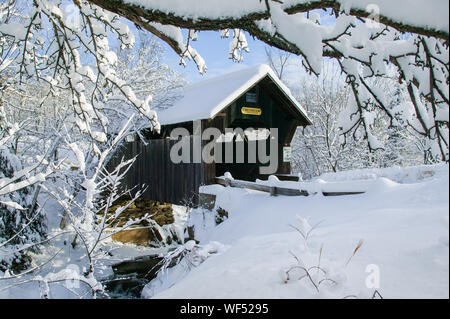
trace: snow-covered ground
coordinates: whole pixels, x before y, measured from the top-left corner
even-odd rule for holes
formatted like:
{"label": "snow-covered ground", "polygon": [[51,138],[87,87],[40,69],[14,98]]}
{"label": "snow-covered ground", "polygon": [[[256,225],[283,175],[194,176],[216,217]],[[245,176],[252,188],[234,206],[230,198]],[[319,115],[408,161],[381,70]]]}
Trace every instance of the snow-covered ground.
{"label": "snow-covered ground", "polygon": [[[206,251],[207,260],[195,267],[187,267],[183,264],[169,270],[147,285],[143,292],[143,297],[171,298],[371,298],[376,290],[384,298],[449,298],[449,168],[447,164],[428,166],[371,170],[363,170],[324,175],[311,184],[317,189],[326,187],[333,183],[366,187],[366,194],[337,197],[325,197],[319,194],[307,197],[272,197],[265,193],[234,188],[226,188],[216,185],[204,187],[203,191],[217,195],[216,208],[221,207],[229,212],[229,219],[215,227],[213,213],[199,209],[192,211],[190,223],[195,225],[197,238]],[[310,234],[307,243],[293,226],[303,232],[320,222]],[[310,280],[305,274],[302,268],[309,269]],[[360,248],[353,254],[360,243]]]}
{"label": "snow-covered ground", "polygon": [[[446,163],[431,166],[362,170],[323,175],[313,181],[296,183],[276,181],[273,177],[268,183],[317,191],[316,195],[305,197],[272,197],[266,193],[214,185],[204,187],[202,191],[217,194],[216,208],[220,207],[228,211],[229,218],[215,227],[215,215],[209,211],[198,209],[192,211],[188,223],[195,226],[196,237],[200,242],[193,251],[191,258],[161,274],[143,289],[143,297],[172,298],[371,298],[375,290],[384,298],[449,298],[449,167]],[[3,279],[6,274],[0,273],[0,298],[41,298],[39,283],[31,282],[15,285],[39,276],[62,276],[67,270],[82,273],[86,255],[80,245],[73,250],[70,245],[74,234],[61,234],[42,248],[42,253],[33,256],[33,265],[45,264],[41,270],[17,280]],[[112,252],[112,256],[99,261],[95,274],[98,280],[112,275],[110,264],[126,258],[155,253],[162,253],[168,249],[155,249],[105,242],[103,248]],[[73,282],[51,285],[49,298],[72,298],[76,296],[63,285],[68,286],[83,297],[88,297],[87,290]],[[323,197],[319,190],[340,189],[357,190],[364,187],[366,194],[338,197]],[[58,235],[61,210],[55,207],[53,216],[48,216],[52,233]],[[315,224],[306,243],[296,228],[305,233]],[[185,222],[184,210],[176,211],[181,214],[177,219]],[[191,251],[195,244],[191,241],[184,246]],[[305,274],[302,268],[309,269],[310,280]],[[359,243],[361,247],[352,255]]]}

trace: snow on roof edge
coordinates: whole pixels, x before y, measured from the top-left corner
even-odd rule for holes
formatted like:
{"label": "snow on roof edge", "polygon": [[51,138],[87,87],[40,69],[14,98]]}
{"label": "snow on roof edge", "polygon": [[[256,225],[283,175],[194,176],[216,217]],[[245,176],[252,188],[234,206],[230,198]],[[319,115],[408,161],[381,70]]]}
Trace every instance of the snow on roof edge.
{"label": "snow on roof edge", "polygon": [[[253,75],[231,94],[230,94],[208,112],[210,114],[194,115],[192,118],[181,120],[175,116],[166,120],[160,120],[161,125],[169,125],[188,121],[201,120],[215,117],[220,112],[242,96],[249,89],[267,76],[272,80],[301,114],[310,126],[312,123],[305,110],[292,94],[289,88],[282,82],[271,68],[266,64],[261,64],[256,66],[248,68],[235,72],[228,73],[223,75],[192,84],[187,86],[186,89],[194,89],[207,83],[220,82],[230,77],[235,76],[240,73],[248,72],[254,68],[258,71]],[[166,113],[172,109],[168,108],[160,113]]]}

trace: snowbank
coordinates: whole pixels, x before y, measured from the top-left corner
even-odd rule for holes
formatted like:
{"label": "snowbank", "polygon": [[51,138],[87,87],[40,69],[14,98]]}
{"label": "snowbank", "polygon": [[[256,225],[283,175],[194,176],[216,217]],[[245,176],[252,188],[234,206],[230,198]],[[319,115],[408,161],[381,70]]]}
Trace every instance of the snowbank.
{"label": "snowbank", "polygon": [[[170,288],[150,291],[144,288],[144,296],[162,298],[371,298],[376,290],[385,298],[449,298],[449,219],[448,215],[449,199],[449,175],[448,164],[376,170],[361,170],[321,176],[323,182],[347,182],[353,180],[370,180],[365,194],[339,197],[325,197],[320,195],[305,197],[272,197],[268,194],[240,189],[209,186],[203,190],[217,195],[216,208],[221,207],[229,212],[229,219],[215,228],[211,212],[196,209],[191,214],[191,222],[195,225],[200,245],[216,242],[227,245],[227,249],[210,256],[200,265],[189,270],[175,267],[176,279],[169,272],[157,280],[170,282]],[[297,229],[305,229],[296,216],[313,226],[321,222],[310,234],[307,243]],[[302,268],[310,269],[311,280],[304,276]],[[353,251],[362,243],[353,257]]]}
{"label": "snowbank", "polygon": [[437,175],[441,175],[448,171],[448,164],[437,164],[432,166],[425,165],[406,167],[399,167],[364,169],[345,171],[334,173],[326,173],[309,181],[302,181],[298,182],[288,181],[280,181],[274,176],[270,176],[268,180],[257,180],[257,184],[305,190],[312,194],[323,192],[366,192],[377,179],[386,178],[394,182],[403,184],[410,183],[414,183]]}

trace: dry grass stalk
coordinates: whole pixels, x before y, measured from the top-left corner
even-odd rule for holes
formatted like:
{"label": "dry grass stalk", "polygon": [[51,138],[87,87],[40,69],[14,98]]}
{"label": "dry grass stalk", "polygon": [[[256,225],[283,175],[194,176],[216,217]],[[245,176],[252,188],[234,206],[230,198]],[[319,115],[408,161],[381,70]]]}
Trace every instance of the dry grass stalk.
{"label": "dry grass stalk", "polygon": [[347,266],[351,260],[355,255],[361,247],[363,243],[363,242],[362,238],[358,243],[357,247],[354,249],[353,253],[348,260],[345,266]]}
{"label": "dry grass stalk", "polygon": [[320,249],[318,261],[318,265],[317,274],[319,271],[321,262],[321,258],[323,250],[324,243],[322,243]]}

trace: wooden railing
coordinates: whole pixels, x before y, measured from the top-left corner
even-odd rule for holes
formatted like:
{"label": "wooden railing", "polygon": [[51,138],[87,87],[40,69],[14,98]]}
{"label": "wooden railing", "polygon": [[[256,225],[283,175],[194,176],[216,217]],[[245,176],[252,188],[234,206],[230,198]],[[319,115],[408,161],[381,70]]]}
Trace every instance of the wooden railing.
{"label": "wooden railing", "polygon": [[273,186],[263,185],[252,182],[222,178],[216,178],[216,183],[225,186],[250,189],[269,193],[273,196],[281,195],[288,196],[309,196],[308,192],[302,190]]}
{"label": "wooden railing", "polygon": [[[225,178],[216,177],[215,179],[216,183],[225,186],[240,188],[244,188],[269,193],[273,196],[281,195],[286,196],[307,196],[311,195],[305,190],[296,189],[277,186],[264,185],[253,182],[244,181]],[[325,196],[335,196],[352,195],[356,195],[365,193],[364,191],[344,192],[325,192],[325,191],[321,193]]]}

